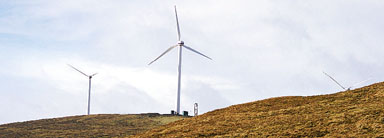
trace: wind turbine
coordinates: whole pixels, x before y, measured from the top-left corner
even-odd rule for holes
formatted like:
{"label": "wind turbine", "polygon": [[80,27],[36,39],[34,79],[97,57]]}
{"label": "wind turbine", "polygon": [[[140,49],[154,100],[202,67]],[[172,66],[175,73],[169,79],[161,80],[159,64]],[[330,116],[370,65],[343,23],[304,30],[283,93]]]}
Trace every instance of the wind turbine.
{"label": "wind turbine", "polygon": [[87,115],[91,114],[90,113],[90,100],[91,96],[90,98],[91,90],[91,81],[92,77],[96,75],[98,73],[91,74],[93,75],[88,75],[84,73],[78,69],[69,64],[66,64],[69,66],[79,72],[85,76],[89,78],[89,83],[88,98],[88,106]]}
{"label": "wind turbine", "polygon": [[371,79],[372,78],[369,78],[360,82],[357,83],[349,87],[345,87],[343,86],[332,77],[330,75],[323,71],[323,73],[327,76],[332,80],[339,86],[344,90],[346,91],[351,90],[351,88],[355,87],[353,86],[357,86],[357,85],[367,81]]}
{"label": "wind turbine", "polygon": [[177,25],[178,41],[176,45],[172,46],[169,48],[154,60],[147,65],[150,65],[156,61],[164,55],[176,47],[180,48],[179,49],[178,56],[178,81],[177,98],[177,108],[176,110],[178,115],[180,112],[180,98],[181,80],[181,74],[182,56],[182,48],[185,48],[202,56],[211,60],[212,60],[211,58],[201,53],[196,50],[192,49],[192,48],[185,45],[183,41],[181,41],[181,37],[179,23],[177,13],[176,6],[174,6],[175,11],[176,21]]}

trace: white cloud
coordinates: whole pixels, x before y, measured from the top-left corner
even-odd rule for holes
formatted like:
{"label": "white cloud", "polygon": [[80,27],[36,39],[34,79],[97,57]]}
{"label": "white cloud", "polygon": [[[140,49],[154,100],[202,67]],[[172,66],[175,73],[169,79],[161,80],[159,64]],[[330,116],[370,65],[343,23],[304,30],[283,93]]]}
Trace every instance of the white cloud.
{"label": "white cloud", "polygon": [[[86,73],[91,74],[97,72],[98,74],[92,78],[91,113],[129,113],[152,112],[168,113],[174,106],[176,94],[176,74],[170,74],[166,72],[153,71],[148,68],[142,68],[112,65],[107,63],[98,63],[81,59],[50,59],[47,57],[39,56],[32,59],[25,59],[13,60],[19,63],[9,67],[8,72],[3,75],[8,77],[34,81],[34,83],[27,85],[22,82],[22,87],[16,90],[9,87],[3,90],[11,90],[19,93],[25,97],[31,98],[22,103],[17,102],[17,109],[13,112],[9,112],[12,114],[17,112],[22,113],[31,113],[30,118],[50,117],[81,114],[85,111],[88,91],[88,78],[66,65],[70,61],[75,61],[69,63]],[[185,76],[182,83],[183,91],[193,87],[189,83],[196,83],[200,85],[211,85],[216,89],[221,90],[232,89],[236,86],[229,86],[230,81],[222,79],[189,76]],[[29,87],[33,88],[31,92],[39,94],[31,97],[22,94],[30,90]],[[208,108],[204,108],[204,112],[215,109],[214,105]],[[182,101],[182,106],[189,109],[186,105],[190,103]],[[23,108],[31,107],[29,111],[24,111]],[[202,100],[198,100],[207,103],[209,101]],[[196,93],[205,93],[204,90]],[[10,118],[4,117],[5,121]],[[183,93],[181,97],[186,97]],[[34,108],[30,106],[36,105]]]}

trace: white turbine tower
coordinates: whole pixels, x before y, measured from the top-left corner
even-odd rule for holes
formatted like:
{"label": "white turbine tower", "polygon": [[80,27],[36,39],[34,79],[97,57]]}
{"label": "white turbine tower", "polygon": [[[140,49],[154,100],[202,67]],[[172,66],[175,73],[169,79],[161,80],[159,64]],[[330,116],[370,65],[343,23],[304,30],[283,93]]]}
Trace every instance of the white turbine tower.
{"label": "white turbine tower", "polygon": [[88,104],[87,115],[91,114],[90,113],[90,100],[91,96],[90,98],[91,90],[91,81],[92,77],[96,75],[98,73],[91,74],[93,75],[88,75],[84,73],[78,69],[69,64],[67,65],[79,72],[85,76],[89,78],[89,83],[88,98]]}
{"label": "white turbine tower", "polygon": [[355,84],[349,87],[345,87],[343,86],[332,77],[330,75],[323,71],[323,73],[327,76],[332,80],[339,86],[344,90],[347,91],[348,90],[352,90],[350,89],[358,85],[359,84],[360,84],[367,81],[371,79],[372,78],[369,78],[365,80]]}
{"label": "white turbine tower", "polygon": [[182,49],[183,47],[209,59],[212,60],[211,58],[201,53],[196,50],[192,49],[192,48],[185,45],[183,41],[181,41],[181,37],[180,30],[177,13],[176,6],[174,6],[176,18],[177,27],[178,37],[178,41],[176,45],[172,46],[169,48],[154,60],[147,65],[150,65],[156,61],[164,55],[170,51],[174,48],[177,47],[179,48],[178,57],[178,64],[179,62],[178,69],[178,81],[177,98],[177,108],[176,110],[178,115],[180,112],[180,98],[181,80],[181,74],[182,56]]}

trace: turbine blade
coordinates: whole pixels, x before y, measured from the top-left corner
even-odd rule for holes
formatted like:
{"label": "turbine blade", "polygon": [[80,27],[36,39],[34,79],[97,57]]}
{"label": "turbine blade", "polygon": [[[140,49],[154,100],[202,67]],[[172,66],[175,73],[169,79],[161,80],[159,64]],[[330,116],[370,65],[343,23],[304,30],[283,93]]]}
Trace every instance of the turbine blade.
{"label": "turbine blade", "polygon": [[371,77],[367,79],[360,82],[356,83],[350,87],[348,88],[351,88],[358,85],[371,79],[373,79]]}
{"label": "turbine blade", "polygon": [[346,90],[346,88],[344,87],[333,78],[325,72],[323,70],[323,73],[331,79],[343,89]]}
{"label": "turbine blade", "polygon": [[91,75],[89,75],[93,77],[94,76],[98,74],[99,73],[95,73]]}
{"label": "turbine blade", "polygon": [[154,62],[156,61],[164,55],[174,48],[178,46],[179,45],[174,45],[176,46],[172,46],[169,48],[159,56],[154,60],[147,65],[150,65]]}
{"label": "turbine blade", "polygon": [[182,40],[181,39],[180,29],[179,24],[177,12],[176,8],[176,4],[174,7],[175,9],[176,21],[177,25],[178,37],[178,41]]}
{"label": "turbine blade", "polygon": [[199,52],[198,51],[191,48],[185,45],[182,46],[186,48],[187,48],[187,49],[192,51],[196,53],[209,59],[212,60],[211,58]]}
{"label": "turbine blade", "polygon": [[89,77],[89,76],[78,69],[69,64],[66,64],[69,66],[82,74],[88,77]]}

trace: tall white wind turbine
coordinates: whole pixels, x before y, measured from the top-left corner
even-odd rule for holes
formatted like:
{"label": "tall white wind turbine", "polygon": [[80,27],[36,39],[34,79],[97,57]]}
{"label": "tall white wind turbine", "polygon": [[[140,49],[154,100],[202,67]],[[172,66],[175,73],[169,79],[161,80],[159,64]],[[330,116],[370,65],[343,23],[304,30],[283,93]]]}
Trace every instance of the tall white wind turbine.
{"label": "tall white wind turbine", "polygon": [[178,57],[178,81],[177,98],[177,108],[176,110],[178,115],[180,112],[180,98],[181,80],[181,74],[182,56],[182,48],[185,48],[200,55],[209,59],[212,60],[211,58],[201,53],[196,50],[192,49],[192,48],[185,45],[183,41],[181,41],[181,37],[179,23],[177,13],[176,6],[174,6],[176,19],[177,26],[178,40],[177,44],[169,48],[154,60],[147,65],[150,65],[156,61],[164,55],[170,51],[174,48],[177,47],[179,48]]}
{"label": "tall white wind turbine", "polygon": [[69,66],[85,76],[89,78],[89,83],[88,98],[88,102],[87,115],[91,114],[90,113],[90,100],[91,96],[90,98],[91,90],[91,81],[92,77],[96,75],[98,73],[91,74],[93,75],[88,75],[84,73],[78,69],[69,64],[67,65]]}

